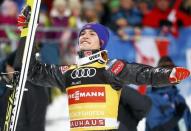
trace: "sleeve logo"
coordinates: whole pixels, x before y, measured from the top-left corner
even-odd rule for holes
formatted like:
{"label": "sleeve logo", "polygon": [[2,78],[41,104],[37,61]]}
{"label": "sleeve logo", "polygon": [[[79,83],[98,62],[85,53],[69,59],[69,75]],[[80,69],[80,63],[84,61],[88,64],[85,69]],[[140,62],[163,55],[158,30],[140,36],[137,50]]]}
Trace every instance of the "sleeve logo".
{"label": "sleeve logo", "polygon": [[62,74],[64,74],[69,68],[69,66],[60,66],[59,68]]}
{"label": "sleeve logo", "polygon": [[115,63],[114,64],[111,69],[111,72],[115,74],[116,75],[118,75],[123,69],[125,65],[122,61],[118,61]]}

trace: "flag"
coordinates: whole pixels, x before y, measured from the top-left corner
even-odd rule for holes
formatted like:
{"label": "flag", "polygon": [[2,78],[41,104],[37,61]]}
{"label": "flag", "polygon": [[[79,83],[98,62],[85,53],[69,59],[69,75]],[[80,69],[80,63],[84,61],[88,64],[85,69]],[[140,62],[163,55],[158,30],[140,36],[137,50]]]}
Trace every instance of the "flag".
{"label": "flag", "polygon": [[145,64],[153,66],[157,66],[158,60],[159,62],[160,57],[168,55],[168,52],[169,40],[165,38],[149,37],[143,36],[145,37],[141,37],[138,41],[134,42],[134,46],[136,51],[136,62],[139,63]]}

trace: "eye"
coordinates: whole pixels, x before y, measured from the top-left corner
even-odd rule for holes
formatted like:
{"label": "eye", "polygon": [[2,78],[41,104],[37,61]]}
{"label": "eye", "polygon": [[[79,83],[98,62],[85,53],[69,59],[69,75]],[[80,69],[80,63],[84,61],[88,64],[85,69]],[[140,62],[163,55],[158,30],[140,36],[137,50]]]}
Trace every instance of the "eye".
{"label": "eye", "polygon": [[91,32],[90,35],[92,35],[92,36],[97,34],[93,32]]}
{"label": "eye", "polygon": [[86,33],[82,31],[80,34],[80,36],[84,35]]}

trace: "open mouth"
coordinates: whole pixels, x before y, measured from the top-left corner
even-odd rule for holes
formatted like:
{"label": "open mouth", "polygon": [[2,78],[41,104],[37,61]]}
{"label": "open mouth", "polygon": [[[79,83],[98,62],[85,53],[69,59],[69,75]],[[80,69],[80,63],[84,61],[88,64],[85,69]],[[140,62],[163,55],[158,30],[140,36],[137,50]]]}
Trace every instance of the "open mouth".
{"label": "open mouth", "polygon": [[91,43],[87,41],[83,41],[79,44],[89,44]]}

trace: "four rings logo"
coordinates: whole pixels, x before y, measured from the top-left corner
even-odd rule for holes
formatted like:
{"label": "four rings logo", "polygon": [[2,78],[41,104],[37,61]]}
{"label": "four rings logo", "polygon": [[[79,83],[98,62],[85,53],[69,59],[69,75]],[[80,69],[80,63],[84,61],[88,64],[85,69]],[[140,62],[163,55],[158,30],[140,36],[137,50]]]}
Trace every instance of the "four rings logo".
{"label": "four rings logo", "polygon": [[72,79],[80,78],[84,78],[83,77],[85,78],[88,77],[92,77],[96,75],[96,69],[94,68],[78,68],[80,69],[76,69],[72,71],[71,76]]}

